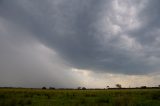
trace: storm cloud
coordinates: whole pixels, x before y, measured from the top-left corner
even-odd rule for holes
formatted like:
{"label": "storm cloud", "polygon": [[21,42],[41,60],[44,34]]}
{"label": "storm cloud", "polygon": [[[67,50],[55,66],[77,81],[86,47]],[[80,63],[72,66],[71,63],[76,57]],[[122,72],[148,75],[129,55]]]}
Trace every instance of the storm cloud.
{"label": "storm cloud", "polygon": [[[111,73],[129,75],[145,75],[159,72],[160,66],[160,25],[159,16],[160,4],[159,0],[93,0],[33,0],[35,1],[27,0],[16,0],[12,1],[8,0],[0,0],[0,71],[2,76],[8,77],[14,69],[13,74],[20,76],[29,73],[36,73],[39,78],[42,76],[45,78],[53,80],[52,75],[48,74],[53,72],[53,76],[60,75],[62,79],[67,78],[73,85],[79,81],[71,82],[75,75],[67,71],[73,68],[83,70],[89,70],[96,73]],[[64,82],[59,81],[62,84],[57,86],[65,85]],[[33,79],[35,74],[29,74]],[[46,48],[41,51],[40,47]],[[49,49],[49,54],[45,52]],[[73,78],[69,79],[70,75]],[[48,71],[43,71],[47,69]],[[2,77],[1,79],[6,79]]]}

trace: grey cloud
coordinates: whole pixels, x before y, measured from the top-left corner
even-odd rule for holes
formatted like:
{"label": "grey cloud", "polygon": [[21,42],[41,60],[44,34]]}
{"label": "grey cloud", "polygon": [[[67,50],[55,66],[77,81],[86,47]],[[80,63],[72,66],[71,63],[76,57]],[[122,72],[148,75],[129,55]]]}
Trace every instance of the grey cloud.
{"label": "grey cloud", "polygon": [[[29,32],[33,33],[33,35],[27,35],[33,37],[38,40],[46,46],[50,48],[55,50],[59,55],[61,57],[73,67],[81,69],[85,69],[92,70],[98,72],[108,72],[130,74],[142,74],[151,73],[156,71],[160,68],[159,65],[160,61],[159,56],[159,35],[158,37],[159,32],[156,33],[155,30],[159,29],[159,22],[157,22],[159,6],[157,5],[159,2],[155,0],[146,4],[142,10],[139,10],[143,2],[126,0],[119,1],[120,4],[127,8],[123,8],[119,11],[115,9],[120,7],[113,7],[113,0],[68,0],[70,1],[62,0],[36,0],[32,1],[16,0],[12,1],[6,0],[1,2],[0,13],[0,17],[5,19],[16,26],[22,27]],[[129,21],[132,16],[126,10],[133,6],[136,11],[140,12],[134,15],[135,20],[140,21],[140,27],[136,28],[130,28],[130,21]],[[151,13],[146,9],[152,10],[153,7],[155,7]]]}
{"label": "grey cloud", "polygon": [[[0,37],[2,40],[0,40],[5,46],[0,45],[1,51],[0,60],[1,58],[0,65],[1,68],[0,86],[23,87],[40,87],[44,86],[49,87],[51,86],[56,87],[76,87],[78,84],[78,82],[71,73],[70,71],[69,73],[70,68],[66,66],[62,63],[59,60],[55,54],[54,56],[51,52],[51,57],[55,59],[51,61],[50,61],[48,52],[46,52],[45,48],[44,50],[36,46],[34,47],[35,44],[31,43],[28,47],[11,45],[3,42],[2,39],[3,40],[6,42],[8,41],[3,39]],[[66,73],[67,69],[69,71]]]}
{"label": "grey cloud", "polygon": [[[22,36],[20,35],[25,35],[32,34],[27,32],[22,28],[16,26],[16,29],[14,24],[10,24],[4,20],[0,20],[1,25],[0,26],[0,30],[1,34],[0,39],[0,86],[19,87],[40,87],[44,86],[49,87],[49,86],[56,87],[75,87],[77,86],[79,82],[77,81],[69,70],[70,70],[70,68],[64,64],[62,60],[58,57],[56,53],[43,45],[36,40],[29,36]],[[49,58],[53,58],[52,60]],[[18,32],[15,31],[18,30]],[[68,71],[67,73],[65,72]]]}

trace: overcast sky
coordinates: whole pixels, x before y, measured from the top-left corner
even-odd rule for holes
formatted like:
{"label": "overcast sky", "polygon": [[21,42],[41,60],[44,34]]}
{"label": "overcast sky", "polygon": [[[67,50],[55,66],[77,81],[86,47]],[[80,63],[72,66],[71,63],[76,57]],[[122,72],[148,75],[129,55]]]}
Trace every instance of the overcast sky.
{"label": "overcast sky", "polygon": [[118,83],[125,87],[132,87],[145,85],[150,86],[156,86],[160,84],[160,20],[160,0],[0,0],[0,86],[29,87],[40,87],[44,86],[65,87],[76,87],[80,86],[91,87],[105,87],[108,85],[113,87]]}

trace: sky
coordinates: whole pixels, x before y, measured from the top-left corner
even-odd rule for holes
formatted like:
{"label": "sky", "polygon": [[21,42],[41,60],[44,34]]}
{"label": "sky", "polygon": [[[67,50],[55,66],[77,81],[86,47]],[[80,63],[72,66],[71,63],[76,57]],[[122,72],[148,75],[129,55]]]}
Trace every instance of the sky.
{"label": "sky", "polygon": [[160,6],[160,0],[0,0],[0,86],[15,87],[35,87],[35,88],[44,86],[48,87],[65,88],[75,88],[79,86],[84,86],[88,88],[104,88],[107,86],[114,87],[118,83],[125,87],[154,86],[158,86],[160,83],[160,25],[159,17]]}

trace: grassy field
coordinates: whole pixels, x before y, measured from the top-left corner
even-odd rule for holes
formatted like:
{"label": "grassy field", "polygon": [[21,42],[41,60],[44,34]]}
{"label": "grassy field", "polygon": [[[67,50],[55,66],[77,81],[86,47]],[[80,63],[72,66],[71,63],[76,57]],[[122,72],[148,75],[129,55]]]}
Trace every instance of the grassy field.
{"label": "grassy field", "polygon": [[138,89],[120,90],[52,90],[24,89],[0,89],[0,106],[160,106],[160,89]]}

